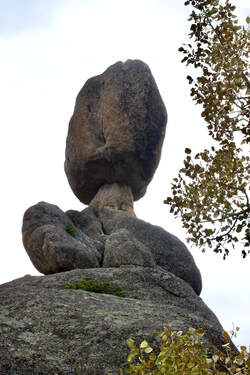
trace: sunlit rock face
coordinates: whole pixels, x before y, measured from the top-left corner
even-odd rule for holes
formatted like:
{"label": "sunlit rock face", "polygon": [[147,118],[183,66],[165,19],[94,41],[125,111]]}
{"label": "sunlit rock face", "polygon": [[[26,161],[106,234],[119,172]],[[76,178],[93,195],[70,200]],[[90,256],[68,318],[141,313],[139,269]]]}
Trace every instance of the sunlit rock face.
{"label": "sunlit rock face", "polygon": [[65,171],[72,190],[82,203],[88,204],[92,201],[98,191],[103,185],[116,184],[127,186],[131,189],[133,200],[139,200],[145,193],[148,185],[152,178],[159,163],[167,119],[166,110],[155,81],[148,66],[140,60],[128,60],[124,63],[118,62],[110,67],[102,74],[89,79],[78,94],[73,115],[70,121],[66,145]]}

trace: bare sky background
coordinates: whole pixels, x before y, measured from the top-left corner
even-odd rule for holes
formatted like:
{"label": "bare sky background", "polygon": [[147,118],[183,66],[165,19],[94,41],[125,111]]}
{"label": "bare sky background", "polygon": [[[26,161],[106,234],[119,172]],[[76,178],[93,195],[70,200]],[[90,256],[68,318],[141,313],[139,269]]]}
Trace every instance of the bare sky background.
{"label": "bare sky background", "polygon": [[[72,114],[76,95],[87,79],[102,72],[110,65],[118,61],[137,58],[142,60],[150,66],[168,111],[169,119],[160,165],[148,189],[146,196],[134,204],[137,217],[161,226],[185,242],[185,234],[180,222],[170,215],[163,201],[170,192],[170,183],[182,165],[186,146],[198,151],[207,146],[209,142],[206,128],[200,117],[200,110],[191,100],[186,76],[189,72],[180,62],[181,58],[178,48],[187,40],[189,11],[182,0],[70,0],[0,0],[0,74],[1,172],[1,228],[2,240],[0,256],[0,284],[27,274],[38,275],[23,247],[21,237],[22,219],[25,209],[42,200],[58,205],[63,210],[73,209],[82,210],[83,206],[70,190],[63,168],[66,137],[69,119]],[[233,323],[241,328],[236,344],[250,345],[250,291],[250,257],[244,261],[237,250],[224,262],[221,256],[210,252],[202,254],[199,249],[190,248],[203,277],[203,289],[201,297],[214,312],[226,330],[230,331]],[[248,0],[234,0],[242,23],[249,13]]]}

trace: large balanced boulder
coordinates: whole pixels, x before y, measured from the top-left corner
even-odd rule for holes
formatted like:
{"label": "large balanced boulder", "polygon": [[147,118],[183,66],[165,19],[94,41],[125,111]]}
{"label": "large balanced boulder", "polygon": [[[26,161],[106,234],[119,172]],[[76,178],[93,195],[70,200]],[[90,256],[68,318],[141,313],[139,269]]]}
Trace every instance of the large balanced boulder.
{"label": "large balanced boulder", "polygon": [[27,209],[24,215],[22,231],[24,246],[33,264],[41,273],[48,274],[66,271],[78,268],[117,267],[128,265],[151,267],[158,265],[187,282],[199,296],[202,287],[201,276],[199,271],[191,254],[184,244],[176,237],[157,226],[152,225],[137,218],[128,216],[123,210],[114,210],[102,208],[97,209],[89,207],[80,212],[72,210],[65,213],[57,206],[45,202],[41,202]]}
{"label": "large balanced boulder", "polygon": [[77,97],[74,112],[70,121],[66,145],[65,171],[70,185],[75,195],[85,204],[89,204],[103,185],[116,184],[126,186],[131,190],[133,200],[138,200],[145,194],[147,186],[151,180],[159,163],[167,119],[167,113],[159,92],[156,83],[148,66],[140,60],[128,60],[124,63],[118,62],[110,67],[102,74],[89,79],[82,88]]}
{"label": "large balanced boulder", "polygon": [[[125,342],[128,337],[134,339],[138,345],[145,338],[154,349],[160,348],[156,333],[165,329],[171,320],[174,330],[186,331],[189,327],[203,328],[205,332],[203,340],[205,347],[214,346],[216,351],[221,351],[226,341],[221,335],[223,328],[214,314],[186,282],[159,267],[147,267],[128,266],[117,268],[101,268],[71,271],[44,276],[26,276],[0,286],[0,374],[19,375],[63,375],[78,374],[95,375],[120,374],[119,369],[126,367],[129,350]],[[83,290],[65,289],[65,284],[75,285],[81,280],[95,280],[101,282],[111,282],[117,287],[122,287],[126,294],[123,298],[109,294],[101,294]],[[231,349],[236,349],[231,342]]]}

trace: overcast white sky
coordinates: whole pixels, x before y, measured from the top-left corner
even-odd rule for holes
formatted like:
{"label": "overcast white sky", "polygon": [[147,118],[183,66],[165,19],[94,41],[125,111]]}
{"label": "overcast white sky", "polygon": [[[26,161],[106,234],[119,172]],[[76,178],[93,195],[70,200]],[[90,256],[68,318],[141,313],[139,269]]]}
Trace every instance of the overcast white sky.
{"label": "overcast white sky", "polygon": [[[30,206],[42,200],[58,205],[63,210],[72,209],[83,210],[83,206],[70,190],[63,168],[66,137],[69,119],[73,111],[76,95],[87,79],[102,72],[110,65],[118,61],[137,58],[142,60],[150,66],[168,110],[169,120],[160,165],[145,197],[135,204],[137,217],[162,227],[185,241],[185,233],[181,227],[181,223],[168,213],[168,208],[162,202],[170,192],[171,181],[182,165],[185,146],[198,151],[206,146],[209,141],[206,129],[199,115],[200,109],[194,105],[189,96],[189,88],[185,78],[188,72],[180,62],[181,57],[178,49],[187,39],[189,9],[183,5],[185,0],[0,0],[0,113],[1,135],[0,141],[1,165],[1,227],[0,284],[28,274],[39,275],[31,263],[22,245],[21,230],[23,213]],[[202,298],[215,313],[226,330],[231,330],[233,322],[241,328],[236,344],[250,345],[250,256],[244,261],[236,250],[225,262],[221,256],[210,252],[203,254],[197,249],[192,247],[191,251],[202,274],[203,280]],[[239,15],[243,21],[250,12],[247,0],[234,0]]]}

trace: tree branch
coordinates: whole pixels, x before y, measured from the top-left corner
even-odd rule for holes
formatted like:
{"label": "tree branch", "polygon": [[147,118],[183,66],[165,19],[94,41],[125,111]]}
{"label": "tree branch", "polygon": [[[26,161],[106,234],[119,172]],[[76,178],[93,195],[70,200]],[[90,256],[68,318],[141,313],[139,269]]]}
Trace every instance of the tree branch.
{"label": "tree branch", "polygon": [[[221,38],[219,33],[216,30],[212,24],[210,20],[211,19],[206,18],[207,22],[215,33],[218,38],[219,41],[222,47],[228,56],[232,56],[231,55],[229,51],[225,46]],[[246,84],[248,90],[250,90],[250,83],[246,75],[242,72],[242,77]]]}

